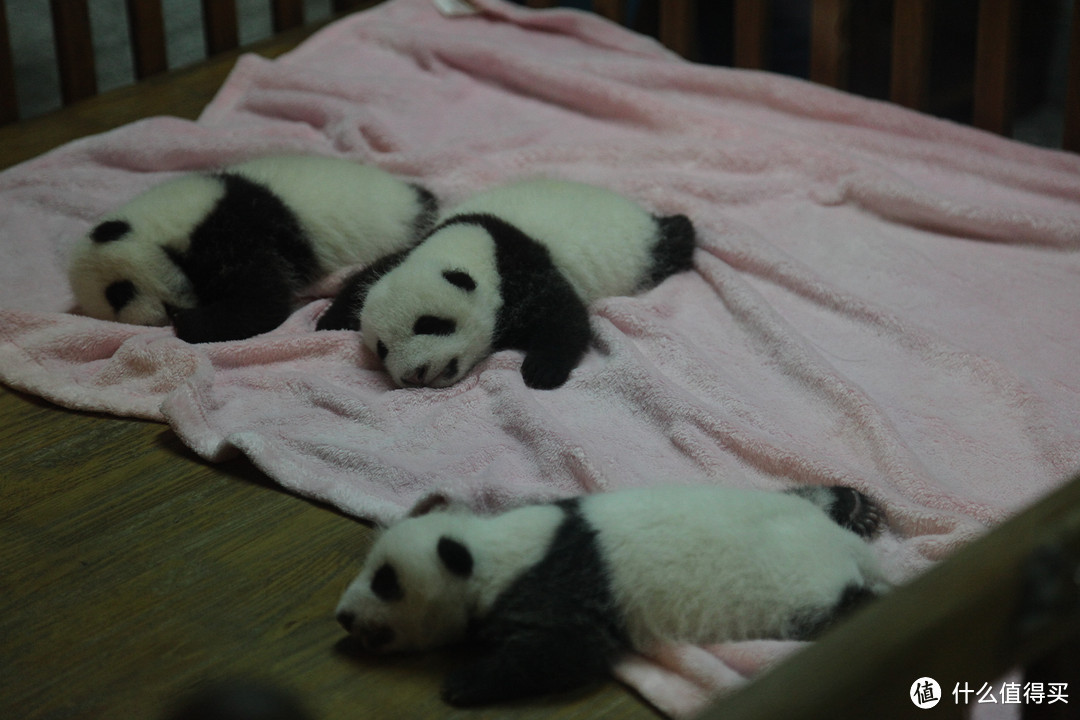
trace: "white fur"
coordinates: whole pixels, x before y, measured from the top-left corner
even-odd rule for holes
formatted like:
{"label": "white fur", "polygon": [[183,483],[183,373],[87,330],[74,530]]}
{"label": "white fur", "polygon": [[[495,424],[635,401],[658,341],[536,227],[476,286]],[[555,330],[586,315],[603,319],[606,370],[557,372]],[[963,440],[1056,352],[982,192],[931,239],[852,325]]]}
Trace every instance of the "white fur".
{"label": "white fur", "polygon": [[[887,586],[870,547],[855,534],[838,526],[810,501],[792,495],[706,486],[668,487],[599,493],[584,499],[581,510],[598,535],[601,552],[611,572],[612,591],[634,647],[642,649],[667,641],[706,643],[778,635],[800,611],[833,608],[847,585],[867,585],[878,592]],[[462,639],[469,617],[482,618],[514,579],[541,560],[564,513],[552,504],[519,508],[491,517],[456,510],[430,513],[401,521],[380,535],[361,571],[342,597],[337,611],[355,614],[357,633],[372,625],[390,626],[400,640],[386,650],[429,648]],[[466,581],[442,568],[434,548],[444,534],[465,544],[474,555],[475,573]],[[395,566],[406,595],[403,601],[383,602],[370,591],[371,575],[386,561]]]}
{"label": "white fur", "polygon": [[[395,383],[401,387],[417,368],[428,366],[426,385],[443,388],[456,382],[491,351],[497,314],[502,306],[494,244],[484,229],[471,225],[451,225],[432,234],[398,266],[371,285],[361,313],[361,328],[365,344],[374,351],[381,340],[389,352],[383,363]],[[601,297],[631,294],[640,288],[651,264],[651,249],[657,239],[657,224],[649,213],[631,201],[607,189],[574,182],[541,179],[521,181],[482,192],[443,214],[439,222],[470,213],[488,213],[508,222],[548,248],[554,262],[586,305]],[[412,323],[423,314],[453,319],[460,329],[451,336],[414,336]],[[438,276],[446,268],[465,270],[478,282],[477,291],[468,294]],[[444,372],[451,358],[458,358],[457,373]]]}
{"label": "white fur", "polygon": [[[87,234],[74,243],[69,259],[69,280],[80,310],[91,317],[143,325],[163,325],[169,323],[165,304],[188,309],[197,304],[190,282],[162,252],[163,247],[187,253],[192,232],[225,193],[221,180],[207,174],[189,174],[154,187],[98,220],[125,220],[133,230],[119,241],[95,244]],[[223,169],[263,184],[294,212],[312,244],[321,275],[351,264],[364,264],[403,248],[413,240],[414,221],[420,209],[414,188],[381,170],[339,158],[295,155],[265,157]],[[130,279],[137,288],[136,298],[117,314],[105,299],[105,290],[112,282]]]}

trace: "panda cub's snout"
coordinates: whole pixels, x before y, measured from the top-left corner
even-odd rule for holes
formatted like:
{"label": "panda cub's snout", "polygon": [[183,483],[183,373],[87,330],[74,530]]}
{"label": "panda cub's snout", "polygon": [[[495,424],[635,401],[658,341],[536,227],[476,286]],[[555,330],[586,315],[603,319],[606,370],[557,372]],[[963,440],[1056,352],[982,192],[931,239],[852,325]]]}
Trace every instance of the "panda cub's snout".
{"label": "panda cub's snout", "polygon": [[378,623],[367,623],[357,624],[357,619],[354,612],[347,610],[342,610],[337,613],[337,620],[350,635],[358,640],[365,650],[371,652],[377,652],[392,644],[395,638],[394,628]]}

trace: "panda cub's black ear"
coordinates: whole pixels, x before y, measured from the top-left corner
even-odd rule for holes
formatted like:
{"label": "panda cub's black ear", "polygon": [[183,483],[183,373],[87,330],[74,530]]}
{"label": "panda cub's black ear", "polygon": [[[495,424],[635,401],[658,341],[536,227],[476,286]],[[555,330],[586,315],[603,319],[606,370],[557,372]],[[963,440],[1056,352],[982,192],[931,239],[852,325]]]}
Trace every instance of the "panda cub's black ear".
{"label": "panda cub's black ear", "polygon": [[128,222],[121,220],[112,220],[103,222],[98,225],[91,231],[89,236],[92,241],[99,244],[110,242],[120,239],[131,231],[131,227]]}
{"label": "panda cub's black ear", "polygon": [[438,541],[437,550],[439,558],[450,572],[462,578],[467,578],[471,575],[473,567],[473,557],[467,547],[459,541],[444,536]]}
{"label": "panda cub's black ear", "polygon": [[452,284],[468,292],[471,292],[476,289],[477,285],[474,279],[467,272],[460,270],[445,270],[441,273],[445,279]]}

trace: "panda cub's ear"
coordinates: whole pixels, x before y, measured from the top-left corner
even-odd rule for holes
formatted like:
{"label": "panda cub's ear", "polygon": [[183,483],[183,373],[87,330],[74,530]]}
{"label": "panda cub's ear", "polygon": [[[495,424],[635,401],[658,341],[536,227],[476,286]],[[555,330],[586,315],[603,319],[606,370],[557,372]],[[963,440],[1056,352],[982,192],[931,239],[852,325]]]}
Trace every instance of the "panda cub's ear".
{"label": "panda cub's ear", "polygon": [[102,222],[98,225],[90,232],[89,237],[94,243],[101,244],[115,241],[120,239],[131,231],[131,227],[129,223],[123,220],[111,220]]}
{"label": "panda cub's ear", "polygon": [[438,556],[446,568],[452,573],[462,578],[467,578],[471,575],[473,567],[473,557],[467,547],[459,541],[444,536],[439,539],[437,546]]}
{"label": "panda cub's ear", "polygon": [[470,274],[461,270],[451,269],[442,271],[442,276],[450,283],[468,292],[475,290],[477,286],[476,282]]}

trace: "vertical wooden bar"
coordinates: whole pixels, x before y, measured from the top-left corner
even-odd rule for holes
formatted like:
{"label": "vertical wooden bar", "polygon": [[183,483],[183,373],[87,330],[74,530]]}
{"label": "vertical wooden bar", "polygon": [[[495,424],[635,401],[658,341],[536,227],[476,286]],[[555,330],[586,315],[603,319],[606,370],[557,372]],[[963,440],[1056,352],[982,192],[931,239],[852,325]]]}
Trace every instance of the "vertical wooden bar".
{"label": "vertical wooden bar", "polygon": [[50,0],[60,78],[62,102],[66,105],[96,95],[97,89],[95,65],[87,0]]}
{"label": "vertical wooden bar", "polygon": [[592,8],[595,13],[621,24],[625,22],[625,4],[624,0],[593,0],[592,4]]}
{"label": "vertical wooden bar", "polygon": [[769,65],[771,0],[735,0],[733,23],[734,27],[733,50],[734,67],[757,69],[766,69]]}
{"label": "vertical wooden bar", "polygon": [[279,33],[289,29],[302,26],[304,21],[304,11],[303,0],[273,0],[272,5],[273,28],[275,33]]}
{"label": "vertical wooden bar", "polygon": [[846,88],[848,71],[850,0],[813,0],[812,8],[810,54],[810,80],[836,88]]}
{"label": "vertical wooden bar", "polygon": [[933,22],[933,0],[894,0],[891,58],[891,76],[890,97],[893,102],[913,109],[926,110],[928,101],[928,88]]}
{"label": "vertical wooden bar", "polygon": [[128,20],[136,78],[140,80],[155,74],[163,72],[167,69],[166,42],[161,0],[127,0]]}
{"label": "vertical wooden bar", "polygon": [[1067,150],[1080,153],[1080,0],[1074,0],[1073,4],[1068,55],[1069,59],[1066,79],[1065,102],[1065,123],[1063,147]]}
{"label": "vertical wooden bar", "polygon": [[1017,16],[1017,0],[980,0],[979,9],[974,88],[974,110],[973,125],[1003,135],[1011,134],[1014,106],[1015,25]]}
{"label": "vertical wooden bar", "polygon": [[659,38],[662,44],[685,58],[692,59],[696,50],[696,0],[660,0],[659,7]]}
{"label": "vertical wooden bar", "polygon": [[18,119],[18,107],[14,69],[14,63],[4,1],[0,0],[0,124],[10,123]]}
{"label": "vertical wooden bar", "polygon": [[203,23],[208,56],[239,47],[239,35],[237,14],[235,0],[202,0]]}

